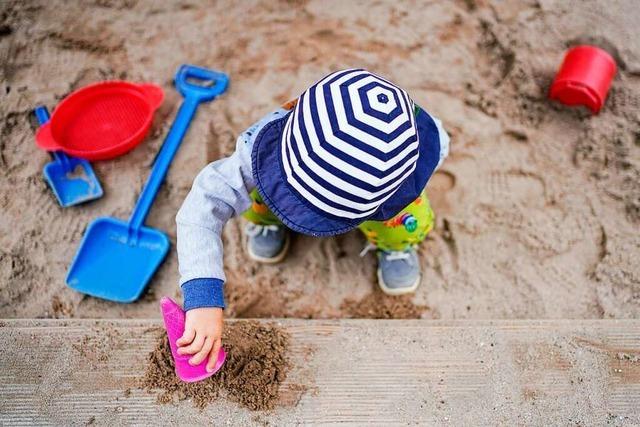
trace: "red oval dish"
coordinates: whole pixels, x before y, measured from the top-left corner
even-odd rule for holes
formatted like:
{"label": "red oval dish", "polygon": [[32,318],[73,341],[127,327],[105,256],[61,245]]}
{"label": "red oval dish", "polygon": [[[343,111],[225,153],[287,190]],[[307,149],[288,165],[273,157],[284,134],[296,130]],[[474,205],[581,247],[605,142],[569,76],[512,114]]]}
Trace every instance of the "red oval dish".
{"label": "red oval dish", "polygon": [[113,158],[128,152],[141,142],[148,132],[153,118],[153,114],[161,104],[164,98],[163,89],[156,85],[147,83],[137,84],[121,81],[107,81],[90,85],[73,92],[64,99],[53,112],[50,121],[39,129],[36,135],[36,141],[38,146],[48,151],[62,151],[69,155],[90,160],[104,160]]}

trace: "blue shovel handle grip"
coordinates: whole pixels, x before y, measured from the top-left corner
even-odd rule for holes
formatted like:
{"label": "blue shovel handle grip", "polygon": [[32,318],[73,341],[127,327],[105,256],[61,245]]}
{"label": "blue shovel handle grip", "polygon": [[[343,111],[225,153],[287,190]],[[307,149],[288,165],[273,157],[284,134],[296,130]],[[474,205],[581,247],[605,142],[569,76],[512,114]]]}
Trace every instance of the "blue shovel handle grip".
{"label": "blue shovel handle grip", "polygon": [[[50,118],[49,112],[45,106],[37,106],[35,109],[35,114],[39,124],[41,126],[48,122]],[[61,163],[65,171],[68,172],[70,168],[68,156],[64,152],[60,151],[52,151],[51,154],[56,162]]]}
{"label": "blue shovel handle grip", "polygon": [[[187,131],[198,106],[202,102],[210,101],[227,89],[229,79],[226,74],[203,68],[190,65],[182,65],[178,70],[175,77],[175,84],[178,91],[183,95],[184,99],[179,109],[176,117],[155,160],[150,174],[138,200],[129,221],[130,231],[137,231],[143,224],[145,219],[149,212],[156,195],[165,177],[171,163]],[[212,83],[208,86],[200,86],[192,82],[200,80],[204,83]]]}
{"label": "blue shovel handle grip", "polygon": [[[223,73],[208,69],[191,65],[182,65],[178,70],[174,79],[177,90],[186,98],[190,98],[202,102],[210,101],[225,91],[228,85],[229,79],[227,75]],[[202,85],[192,83],[192,81],[202,81]],[[208,85],[203,84],[208,82]]]}

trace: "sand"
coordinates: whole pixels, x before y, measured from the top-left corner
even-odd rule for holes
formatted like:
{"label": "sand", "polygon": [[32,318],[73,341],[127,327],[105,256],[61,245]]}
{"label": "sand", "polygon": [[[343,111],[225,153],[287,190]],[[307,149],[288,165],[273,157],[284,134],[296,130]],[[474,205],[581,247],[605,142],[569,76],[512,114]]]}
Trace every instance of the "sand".
{"label": "sand", "polygon": [[[140,301],[125,306],[86,297],[65,287],[64,277],[88,222],[98,216],[128,217],[181,98],[170,83],[178,64],[189,62],[226,71],[232,79],[229,91],[213,103],[201,106],[146,224],[167,231],[175,247],[175,215],[197,172],[209,161],[231,153],[236,135],[271,108],[297,95],[321,76],[343,67],[362,66],[387,77],[408,90],[416,102],[443,120],[453,139],[451,156],[427,186],[437,217],[437,225],[419,251],[424,273],[420,288],[409,303],[411,317],[468,318],[627,318],[640,316],[640,60],[637,32],[640,10],[633,0],[607,2],[590,0],[400,2],[288,1],[242,2],[100,0],[82,3],[4,1],[0,7],[0,127],[0,317],[66,317],[143,318],[159,316],[158,301],[164,295],[179,297],[176,254],[172,251]],[[60,209],[40,174],[49,156],[35,147],[30,112],[40,102],[52,108],[69,92],[91,82],[115,78],[159,83],[166,91],[166,101],[156,115],[150,137],[131,153],[112,161],[93,163],[106,193],[103,199],[81,207]],[[365,241],[357,232],[329,239],[293,238],[291,256],[280,266],[262,266],[249,262],[242,249],[242,220],[233,220],[224,231],[228,317],[377,317],[380,313],[354,308],[354,302],[375,300],[375,256],[357,257]],[[586,41],[607,48],[618,61],[619,70],[602,114],[593,116],[583,109],[570,109],[546,100],[546,92],[567,47]]]}
{"label": "sand", "polygon": [[[411,295],[400,296],[389,296],[378,290],[371,293],[359,300],[347,299],[342,303],[341,308],[346,318],[362,318],[385,319],[416,319],[421,318],[428,309],[426,306],[413,304]],[[431,317],[437,317],[435,314]]]}
{"label": "sand", "polygon": [[221,398],[226,398],[252,410],[264,410],[273,409],[278,402],[280,385],[286,378],[290,366],[287,354],[289,343],[288,333],[274,325],[266,325],[253,321],[233,323],[226,329],[223,337],[227,354],[227,358],[221,370],[213,376],[205,380],[194,383],[184,383],[177,378],[168,340],[165,334],[159,339],[157,346],[149,356],[149,362],[141,386],[151,391],[162,390],[157,399],[161,403],[168,403],[180,400],[191,399],[196,407],[201,409]]}

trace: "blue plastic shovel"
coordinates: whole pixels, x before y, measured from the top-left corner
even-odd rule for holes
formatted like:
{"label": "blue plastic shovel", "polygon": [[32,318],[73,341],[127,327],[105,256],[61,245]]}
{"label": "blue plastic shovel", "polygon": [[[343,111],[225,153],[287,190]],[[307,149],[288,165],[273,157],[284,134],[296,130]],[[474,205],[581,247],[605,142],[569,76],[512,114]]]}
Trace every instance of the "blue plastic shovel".
{"label": "blue plastic shovel", "polygon": [[[52,151],[51,154],[54,160],[46,164],[43,170],[43,174],[59,203],[63,207],[67,207],[79,204],[102,197],[103,191],[99,181],[94,172],[89,162],[86,160],[67,156],[63,151]],[[45,124],[49,119],[49,114],[45,106],[38,106],[35,110],[35,114],[40,125]]]}
{"label": "blue plastic shovel", "polygon": [[[71,288],[89,295],[113,301],[126,303],[135,301],[140,295],[166,255],[170,246],[169,238],[163,232],[143,225],[155,197],[195,113],[200,103],[210,101],[226,90],[228,83],[228,76],[223,73],[188,65],[181,65],[175,77],[175,86],[184,99],[173,124],[157,156],[150,175],[128,222],[108,217],[98,218],[89,225],[68,273],[66,281]],[[199,81],[202,85],[194,84]]]}

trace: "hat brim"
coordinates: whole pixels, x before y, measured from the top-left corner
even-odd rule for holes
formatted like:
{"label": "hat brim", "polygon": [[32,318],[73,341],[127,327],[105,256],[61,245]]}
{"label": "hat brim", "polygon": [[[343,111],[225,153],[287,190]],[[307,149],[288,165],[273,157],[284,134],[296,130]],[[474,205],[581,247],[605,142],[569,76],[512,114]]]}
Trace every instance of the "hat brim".
{"label": "hat brim", "polygon": [[366,220],[377,220],[381,221],[391,218],[419,196],[436,167],[439,159],[440,146],[437,126],[431,117],[421,110],[416,117],[420,146],[420,153],[416,170],[401,185],[394,195],[388,200],[370,217],[353,220],[331,216],[315,207],[300,196],[288,185],[282,163],[280,144],[286,121],[291,113],[265,125],[255,139],[252,155],[252,170],[257,189],[267,207],[290,229],[299,233],[315,236],[330,236],[344,233],[353,229]]}

